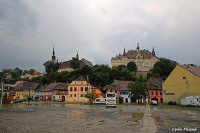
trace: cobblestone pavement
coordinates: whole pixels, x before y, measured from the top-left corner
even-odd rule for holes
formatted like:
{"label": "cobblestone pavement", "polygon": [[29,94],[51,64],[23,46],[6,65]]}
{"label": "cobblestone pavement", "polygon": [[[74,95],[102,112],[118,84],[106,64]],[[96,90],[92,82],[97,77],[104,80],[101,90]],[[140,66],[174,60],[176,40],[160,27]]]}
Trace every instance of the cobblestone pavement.
{"label": "cobblestone pavement", "polygon": [[0,132],[11,133],[61,133],[65,132],[89,133],[93,132],[102,133],[106,132],[107,133],[139,133],[143,125],[143,117],[145,109],[145,106],[131,105],[119,105],[115,108],[106,108],[105,105],[90,105],[68,104],[45,104],[39,103],[41,104],[32,104],[28,105],[24,104],[16,105],[4,106],[0,108]]}
{"label": "cobblestone pavement", "polygon": [[192,133],[200,133],[200,108],[190,108],[186,107],[174,108],[168,108],[154,107],[152,110],[152,116],[155,120],[157,127],[157,132],[160,133],[187,133],[185,132]]}

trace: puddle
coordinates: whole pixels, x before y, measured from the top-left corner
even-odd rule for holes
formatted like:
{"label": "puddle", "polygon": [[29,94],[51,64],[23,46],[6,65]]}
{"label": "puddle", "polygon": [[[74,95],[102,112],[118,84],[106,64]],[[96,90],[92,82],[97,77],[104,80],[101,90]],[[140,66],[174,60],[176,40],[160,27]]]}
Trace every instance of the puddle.
{"label": "puddle", "polygon": [[128,127],[133,127],[137,125],[140,125],[138,124],[134,123],[136,124],[128,124],[127,123]]}
{"label": "puddle", "polygon": [[155,114],[152,115],[152,116],[156,121],[155,120],[156,124],[163,126],[168,126],[172,124],[171,122],[167,121],[161,120],[159,115]]}
{"label": "puddle", "polygon": [[84,114],[86,113],[78,110],[74,110],[73,112],[72,110],[72,113],[81,114],[79,115]]}
{"label": "puddle", "polygon": [[181,113],[182,111],[178,109],[165,109],[171,112],[177,113]]}
{"label": "puddle", "polygon": [[89,124],[85,124],[88,125],[94,125],[94,123],[87,123]]}
{"label": "puddle", "polygon": [[144,113],[132,113],[132,118],[128,118],[125,120],[129,121],[132,121],[137,122],[143,118]]}
{"label": "puddle", "polygon": [[100,122],[107,122],[104,120],[99,120],[101,121],[97,121]]}
{"label": "puddle", "polygon": [[72,121],[79,122],[84,122],[89,120],[90,119],[83,117],[79,117],[81,118],[76,118],[72,119]]}

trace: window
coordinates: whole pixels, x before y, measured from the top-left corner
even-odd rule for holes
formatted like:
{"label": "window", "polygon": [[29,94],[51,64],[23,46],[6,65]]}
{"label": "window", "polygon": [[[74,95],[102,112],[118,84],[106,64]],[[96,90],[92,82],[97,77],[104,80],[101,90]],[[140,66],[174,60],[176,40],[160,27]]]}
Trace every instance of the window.
{"label": "window", "polygon": [[74,94],[74,97],[76,97],[76,94]]}
{"label": "window", "polygon": [[79,96],[82,97],[83,97],[83,95]]}
{"label": "window", "polygon": [[112,92],[112,90],[109,91]]}
{"label": "window", "polygon": [[158,95],[158,91],[156,91],[156,95]]}
{"label": "window", "polygon": [[162,92],[160,92],[160,95],[162,95]]}
{"label": "window", "polygon": [[77,91],[77,87],[74,87],[74,91]]}
{"label": "window", "polygon": [[154,92],[152,90],[151,95],[154,95]]}
{"label": "window", "polygon": [[73,90],[71,86],[70,89],[71,92]]}
{"label": "window", "polygon": [[117,93],[117,90],[115,90],[115,93]]}
{"label": "window", "polygon": [[85,87],[85,91],[88,91],[88,87]]}
{"label": "window", "polygon": [[72,97],[72,94],[70,94],[70,97]]}
{"label": "window", "polygon": [[81,91],[83,91],[83,87],[81,87]]}

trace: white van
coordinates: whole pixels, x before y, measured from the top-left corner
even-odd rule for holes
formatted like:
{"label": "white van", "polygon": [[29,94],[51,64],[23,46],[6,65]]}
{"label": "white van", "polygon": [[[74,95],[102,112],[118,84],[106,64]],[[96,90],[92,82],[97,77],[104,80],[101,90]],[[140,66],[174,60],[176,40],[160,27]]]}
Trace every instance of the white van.
{"label": "white van", "polygon": [[116,99],[117,101],[116,93],[112,92],[108,92],[107,94],[106,92],[106,107],[116,107]]}
{"label": "white van", "polygon": [[97,104],[106,104],[106,98],[102,98],[104,97],[100,98],[96,98],[94,102],[92,103]]}

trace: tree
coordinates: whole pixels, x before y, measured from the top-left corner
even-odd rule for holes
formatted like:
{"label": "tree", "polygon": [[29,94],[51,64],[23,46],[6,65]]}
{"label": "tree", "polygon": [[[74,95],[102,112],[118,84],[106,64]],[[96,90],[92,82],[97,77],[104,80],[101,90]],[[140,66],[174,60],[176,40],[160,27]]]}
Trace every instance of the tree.
{"label": "tree", "polygon": [[90,104],[98,97],[96,93],[94,92],[87,92],[85,95],[85,97],[89,99],[89,102]]}
{"label": "tree", "polygon": [[81,69],[81,75],[88,75],[92,72],[92,68],[90,66],[86,65],[84,65]]}
{"label": "tree", "polygon": [[164,79],[166,79],[168,76],[176,66],[177,64],[177,62],[169,59],[163,58],[159,58],[161,59],[157,62],[156,63],[151,71],[152,71],[152,75],[154,75],[159,74],[161,78],[162,77]]}
{"label": "tree", "polygon": [[132,98],[136,101],[138,99],[142,98],[146,98],[148,93],[146,85],[146,82],[141,82],[135,81],[137,82],[130,82],[128,85],[129,90],[130,88],[131,94],[128,96]]}
{"label": "tree", "polygon": [[74,57],[73,57],[71,61],[72,66],[75,70],[76,69],[81,67],[81,63],[80,63],[79,59],[78,59]]}
{"label": "tree", "polygon": [[58,70],[60,63],[53,63],[52,61],[48,61],[43,64],[45,66],[45,70],[47,74],[47,76],[50,72],[54,72],[58,71]]}
{"label": "tree", "polygon": [[92,70],[92,71],[89,76],[89,78],[91,82],[91,84],[100,88],[102,88],[107,85],[113,82],[114,80],[112,76],[112,72],[110,67],[107,65],[95,65]]}
{"label": "tree", "polygon": [[133,80],[135,79],[135,72],[133,72],[129,71],[125,65],[118,65],[120,66],[114,67],[112,69],[112,77],[117,80],[130,80],[128,81]]}
{"label": "tree", "polygon": [[136,72],[137,71],[137,67],[135,63],[135,62],[132,61],[128,63],[127,66],[128,70],[131,71]]}

